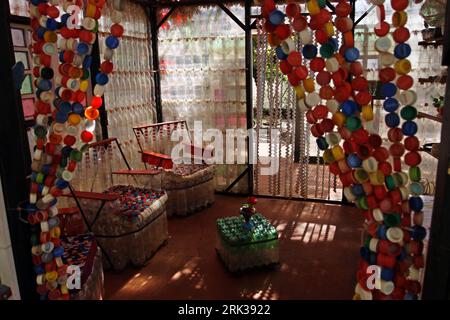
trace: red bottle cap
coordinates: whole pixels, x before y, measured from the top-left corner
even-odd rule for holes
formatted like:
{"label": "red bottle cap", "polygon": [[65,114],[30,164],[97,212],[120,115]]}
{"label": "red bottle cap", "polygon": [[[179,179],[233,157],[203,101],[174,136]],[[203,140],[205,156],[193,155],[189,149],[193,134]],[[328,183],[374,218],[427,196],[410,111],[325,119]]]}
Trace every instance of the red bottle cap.
{"label": "red bottle cap", "polygon": [[323,58],[319,57],[314,57],[310,62],[310,69],[315,72],[318,72],[324,69],[325,67],[325,62]]}
{"label": "red bottle cap", "polygon": [[319,85],[323,86],[329,84],[331,80],[331,74],[327,71],[323,70],[319,72],[318,73],[316,76],[316,81]]}
{"label": "red bottle cap", "polygon": [[415,151],[409,151],[411,152],[407,152],[404,157],[404,160],[407,165],[411,167],[414,167],[420,164],[421,162],[421,157],[419,153]]}
{"label": "red bottle cap", "polygon": [[322,86],[319,91],[319,95],[322,99],[329,100],[333,98],[334,96],[334,91],[331,86],[327,85],[323,86]]}
{"label": "red bottle cap", "polygon": [[287,60],[290,65],[295,66],[300,66],[302,61],[302,57],[300,53],[297,51],[292,51],[288,56]]}
{"label": "red bottle cap", "polygon": [[300,65],[295,69],[295,73],[300,80],[304,80],[308,75],[308,70],[305,65]]}
{"label": "red bottle cap", "polygon": [[393,81],[396,77],[396,70],[390,67],[386,67],[379,70],[379,78],[382,83],[387,83]]}
{"label": "red bottle cap", "polygon": [[282,73],[286,75],[290,73],[291,72],[293,68],[291,64],[289,64],[287,60],[281,60],[280,63],[280,69]]}
{"label": "red bottle cap", "polygon": [[[355,77],[351,82],[352,89],[355,91],[367,91],[368,89],[368,82],[364,77],[358,76],[359,77]],[[394,72],[395,74],[395,71]]]}
{"label": "red bottle cap", "polygon": [[407,149],[409,151],[417,151],[419,148],[420,144],[418,138],[414,136],[408,136],[404,141],[405,149]]}
{"label": "red bottle cap", "polygon": [[402,75],[397,79],[396,83],[399,89],[406,90],[410,89],[413,86],[414,82],[413,78],[411,76],[407,75]]}
{"label": "red bottle cap", "polygon": [[383,37],[388,34],[390,29],[390,25],[384,21],[382,21],[374,27],[374,31],[377,36],[379,37]]}
{"label": "red bottle cap", "polygon": [[398,27],[393,33],[393,39],[398,43],[403,43],[407,41],[410,37],[410,33],[408,29],[404,27]]}

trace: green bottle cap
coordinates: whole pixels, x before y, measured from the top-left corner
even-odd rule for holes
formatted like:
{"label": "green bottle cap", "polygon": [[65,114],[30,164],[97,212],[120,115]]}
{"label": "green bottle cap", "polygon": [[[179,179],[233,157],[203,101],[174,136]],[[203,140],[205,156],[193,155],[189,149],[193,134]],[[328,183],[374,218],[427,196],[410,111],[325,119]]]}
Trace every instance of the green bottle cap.
{"label": "green bottle cap", "polygon": [[80,161],[82,160],[82,152],[81,152],[77,150],[72,150],[70,153],[70,160],[79,162]]}
{"label": "green bottle cap", "polygon": [[411,120],[415,119],[417,115],[417,110],[415,107],[411,106],[407,106],[403,107],[400,113],[400,114],[403,119],[408,121]]}
{"label": "green bottle cap", "polygon": [[365,239],[364,244],[365,247],[369,248],[369,245],[372,238],[369,234]]}
{"label": "green bottle cap", "polygon": [[362,196],[358,198],[358,204],[359,208],[364,209],[362,210],[367,210],[369,209],[367,201],[367,198],[364,196]]}
{"label": "green bottle cap", "polygon": [[37,173],[36,178],[36,183],[41,184],[44,182],[45,176],[42,172],[38,172],[40,173]]}
{"label": "green bottle cap", "polygon": [[35,135],[39,138],[43,138],[46,137],[47,133],[47,129],[45,127],[38,125],[36,127],[35,125],[34,131]]}
{"label": "green bottle cap", "polygon": [[386,186],[388,189],[389,190],[393,190],[396,186],[394,179],[392,176],[386,176],[385,181]]}
{"label": "green bottle cap", "polygon": [[89,79],[90,75],[90,73],[88,69],[83,69],[83,73],[81,77],[81,80],[84,80]]}
{"label": "green bottle cap", "polygon": [[418,182],[421,180],[421,171],[419,167],[410,167],[409,170],[409,176],[411,180],[411,181]]}
{"label": "green bottle cap", "polygon": [[352,116],[350,116],[346,118],[345,122],[345,126],[349,131],[353,131],[358,130],[361,126],[361,121],[359,118]]}
{"label": "green bottle cap", "polygon": [[324,43],[320,48],[320,54],[322,57],[327,59],[333,56],[334,52],[334,50],[333,46],[328,43]]}
{"label": "green bottle cap", "polygon": [[318,0],[318,5],[322,8],[324,8],[326,5],[326,0]]}
{"label": "green bottle cap", "polygon": [[398,226],[401,222],[401,218],[399,214],[395,213],[390,213],[392,214],[385,214],[384,217],[384,222],[386,226],[390,227],[394,227]]}

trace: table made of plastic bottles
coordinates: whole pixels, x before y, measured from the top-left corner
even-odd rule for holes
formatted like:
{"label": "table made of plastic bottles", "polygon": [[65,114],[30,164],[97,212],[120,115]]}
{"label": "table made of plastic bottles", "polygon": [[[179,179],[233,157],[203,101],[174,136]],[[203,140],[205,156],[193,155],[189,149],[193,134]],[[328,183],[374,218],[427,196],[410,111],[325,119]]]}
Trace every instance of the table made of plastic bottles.
{"label": "table made of plastic bottles", "polygon": [[279,245],[278,234],[274,226],[264,217],[260,214],[255,214],[250,221],[253,226],[250,230],[244,227],[244,220],[242,216],[231,216],[217,219],[216,252],[228,269],[232,272],[239,271],[256,267],[269,266],[279,263]]}

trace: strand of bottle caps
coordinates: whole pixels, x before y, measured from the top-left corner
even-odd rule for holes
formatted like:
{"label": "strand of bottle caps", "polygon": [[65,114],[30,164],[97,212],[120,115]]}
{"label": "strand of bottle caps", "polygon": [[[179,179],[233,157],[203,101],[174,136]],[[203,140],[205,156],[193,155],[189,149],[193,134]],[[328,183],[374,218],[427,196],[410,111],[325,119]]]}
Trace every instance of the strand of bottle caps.
{"label": "strand of bottle caps", "polygon": [[[67,285],[67,267],[62,259],[64,251],[60,241],[61,232],[58,219],[57,198],[68,191],[68,186],[74,175],[77,163],[81,161],[83,152],[94,137],[95,121],[99,114],[98,108],[102,105],[103,86],[108,82],[108,74],[112,72],[112,51],[107,55],[96,78],[97,84],[94,89],[94,95],[87,109],[85,104],[89,84],[92,48],[98,29],[98,20],[106,0],[30,0],[30,12],[33,43],[32,48],[34,67],[33,72],[36,88],[35,121],[34,131],[36,144],[33,156],[30,195],[27,208],[29,212],[28,219],[34,231],[31,239],[34,269],[37,275],[37,290],[42,299],[69,299],[69,293]],[[106,45],[111,50],[117,48],[123,29],[118,23],[120,19],[121,2],[114,0],[116,23],[111,28],[112,35],[106,39]],[[80,27],[79,22],[81,11],[83,15]],[[61,37],[58,44],[58,33]]]}
{"label": "strand of bottle caps", "polygon": [[[312,133],[317,139],[318,147],[324,151],[323,156],[333,174],[338,175],[344,187],[345,196],[363,210],[368,227],[369,236],[361,250],[361,259],[355,298],[370,299],[392,298],[396,299],[415,298],[420,291],[420,285],[415,276],[407,280],[406,275],[416,272],[411,269],[412,259],[416,259],[415,269],[423,263],[421,257],[422,240],[426,233],[424,228],[417,224],[411,229],[410,209],[419,213],[423,205],[418,190],[420,186],[420,171],[417,166],[421,162],[417,156],[418,140],[413,138],[408,141],[410,155],[405,157],[413,176],[415,196],[410,198],[410,191],[407,187],[408,175],[401,171],[401,157],[404,151],[400,142],[404,135],[414,136],[417,126],[412,123],[414,110],[406,107],[402,109],[402,117],[406,120],[401,131],[396,130],[399,123],[398,115],[392,112],[387,115],[386,122],[391,128],[389,138],[394,142],[389,150],[382,145],[382,138],[374,131],[371,95],[359,61],[359,50],[354,47],[353,22],[350,16],[352,9],[347,0],[340,0],[335,8],[336,18],[332,24],[342,34],[342,43],[339,49],[334,40],[330,12],[326,9],[326,0],[307,0],[306,5],[309,15],[309,21],[300,11],[297,1],[288,1],[285,14],[277,9],[273,0],[264,0],[262,7],[262,15],[265,20],[265,29],[269,34],[268,40],[270,45],[276,48],[277,56],[280,60],[280,68],[296,91],[300,105],[307,113]],[[391,70],[381,72],[380,76],[387,75],[381,88],[388,100],[396,94],[396,86],[389,81],[396,78],[397,74],[406,75],[410,66],[406,60],[408,49],[401,40],[405,38],[400,35],[396,40],[400,44],[396,48],[398,58],[393,75]],[[302,56],[310,61],[310,69],[317,73],[316,80],[322,87],[318,95],[315,91],[313,78],[307,76],[309,72],[301,62],[301,55],[290,46],[292,29],[300,34],[303,45]],[[381,275],[373,288],[368,282],[370,265],[377,266]],[[407,90],[400,95],[406,104],[413,104],[414,91]],[[392,1],[394,10],[403,12],[401,16],[405,21],[404,1]],[[315,30],[315,38],[321,46],[319,50],[311,41],[312,34],[309,29]],[[389,31],[389,26],[382,18],[380,28]],[[378,46],[387,53],[385,37]],[[398,81],[406,89],[409,77]],[[393,156],[393,169],[388,159]],[[403,28],[406,21],[396,23]],[[327,100],[326,106],[321,105],[321,100]],[[332,79],[334,89],[328,86]],[[404,29],[396,32],[404,35]],[[286,14],[290,23],[285,23]],[[345,142],[340,146],[341,138]]]}

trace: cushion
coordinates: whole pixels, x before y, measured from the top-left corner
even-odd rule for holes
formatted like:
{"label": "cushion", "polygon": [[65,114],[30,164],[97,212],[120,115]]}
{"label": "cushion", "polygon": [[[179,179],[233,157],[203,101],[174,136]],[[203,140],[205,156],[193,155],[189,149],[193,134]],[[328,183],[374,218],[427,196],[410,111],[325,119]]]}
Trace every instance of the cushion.
{"label": "cushion", "polygon": [[97,245],[93,234],[89,233],[73,236],[61,236],[61,242],[64,249],[63,260],[66,265],[75,265],[80,267],[81,273],[81,284],[83,285],[86,281],[91,273],[95,256],[97,251]]}

